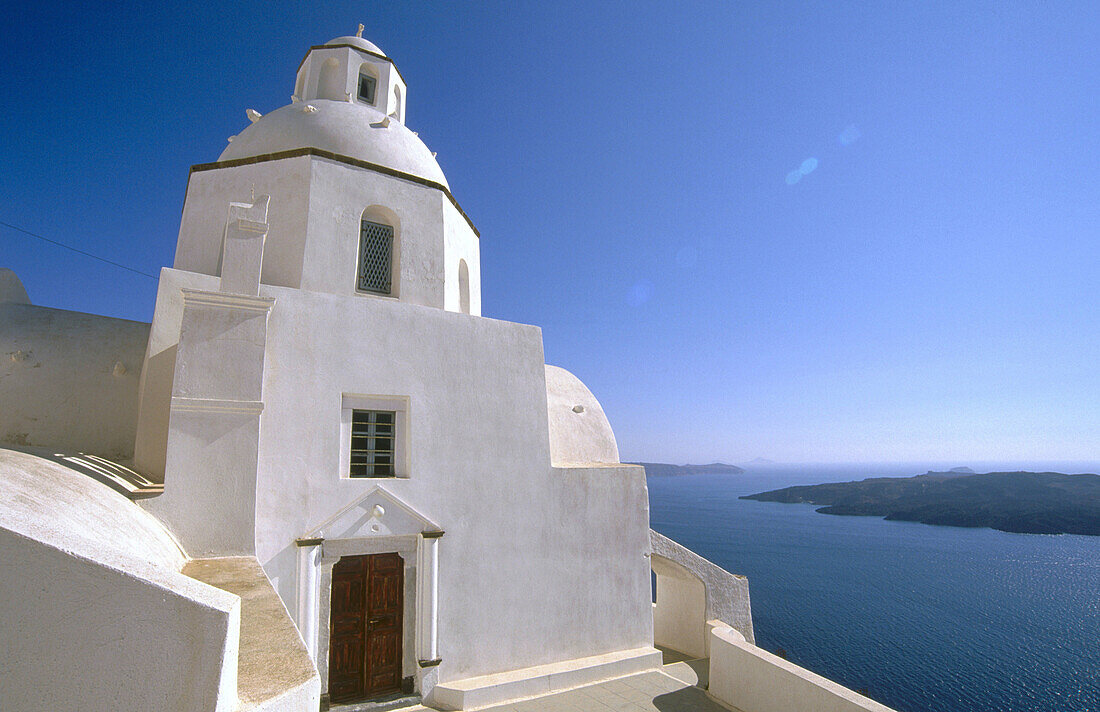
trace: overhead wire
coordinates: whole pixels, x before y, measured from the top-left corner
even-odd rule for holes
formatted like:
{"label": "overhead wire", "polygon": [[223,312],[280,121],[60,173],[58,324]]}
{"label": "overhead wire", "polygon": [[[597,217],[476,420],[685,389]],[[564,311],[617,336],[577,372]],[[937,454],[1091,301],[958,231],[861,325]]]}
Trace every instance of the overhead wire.
{"label": "overhead wire", "polygon": [[99,256],[79,249],[6,222],[0,220],[0,225],[54,245],[124,270],[156,280],[157,276],[128,266]]}

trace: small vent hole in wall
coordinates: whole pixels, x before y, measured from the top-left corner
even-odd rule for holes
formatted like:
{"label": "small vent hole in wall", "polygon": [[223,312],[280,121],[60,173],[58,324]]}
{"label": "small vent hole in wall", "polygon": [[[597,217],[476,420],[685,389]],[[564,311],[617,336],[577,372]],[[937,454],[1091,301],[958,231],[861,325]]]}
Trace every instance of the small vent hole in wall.
{"label": "small vent hole in wall", "polygon": [[583,405],[575,405],[572,409],[573,412],[578,414],[583,413],[585,409]]}

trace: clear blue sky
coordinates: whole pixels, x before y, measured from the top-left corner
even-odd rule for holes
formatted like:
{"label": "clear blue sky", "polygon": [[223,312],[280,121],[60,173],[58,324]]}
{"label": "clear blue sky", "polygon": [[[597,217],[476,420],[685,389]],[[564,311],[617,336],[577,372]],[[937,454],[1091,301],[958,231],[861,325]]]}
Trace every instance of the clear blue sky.
{"label": "clear blue sky", "polygon": [[[832,461],[1097,459],[1100,446],[1100,2],[1014,3],[404,3],[153,3],[108,9],[102,3],[19,4],[0,27],[0,53],[7,97],[0,118],[0,219],[151,273],[171,264],[189,165],[211,161],[246,124],[245,108],[267,112],[290,101],[296,67],[308,47],[357,28],[394,58],[409,83],[408,123],[437,154],[457,198],[481,231],[484,314],[542,326],[548,360],[578,373],[605,405],[626,459]],[[0,228],[0,264],[17,270],[35,303],[149,321],[155,282]]]}

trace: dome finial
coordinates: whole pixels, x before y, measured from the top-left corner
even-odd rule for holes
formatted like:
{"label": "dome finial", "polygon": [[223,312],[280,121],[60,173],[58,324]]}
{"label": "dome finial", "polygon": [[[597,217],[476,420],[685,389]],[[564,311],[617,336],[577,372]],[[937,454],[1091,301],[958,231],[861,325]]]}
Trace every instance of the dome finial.
{"label": "dome finial", "polygon": [[358,26],[358,29],[355,35],[355,37],[360,38],[362,38],[362,34],[365,28],[365,27],[361,22]]}

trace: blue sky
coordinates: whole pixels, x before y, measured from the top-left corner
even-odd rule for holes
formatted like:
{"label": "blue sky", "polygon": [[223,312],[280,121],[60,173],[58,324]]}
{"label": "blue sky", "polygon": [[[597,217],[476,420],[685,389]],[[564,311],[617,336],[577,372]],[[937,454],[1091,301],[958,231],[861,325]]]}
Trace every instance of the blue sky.
{"label": "blue sky", "polygon": [[[245,108],[267,112],[290,101],[296,66],[308,48],[366,24],[365,34],[395,60],[409,84],[407,124],[435,151],[459,201],[481,231],[484,314],[542,326],[547,360],[578,373],[605,405],[626,459],[832,461],[1095,460],[1100,449],[1100,242],[1100,3],[1017,3],[294,3],[236,4],[20,5],[0,28],[0,54],[8,92],[0,134],[0,220],[153,274],[172,261],[189,165],[211,161],[246,124]],[[0,227],[0,265],[15,269],[38,304],[145,320],[152,318],[154,280],[107,266]]]}

